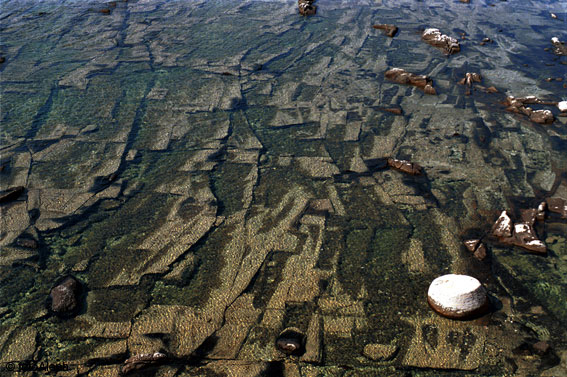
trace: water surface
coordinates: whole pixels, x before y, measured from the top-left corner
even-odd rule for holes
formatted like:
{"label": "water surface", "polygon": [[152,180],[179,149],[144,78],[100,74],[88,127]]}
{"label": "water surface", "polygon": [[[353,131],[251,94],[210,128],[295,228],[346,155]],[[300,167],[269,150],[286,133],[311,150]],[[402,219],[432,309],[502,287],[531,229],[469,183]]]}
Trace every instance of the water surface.
{"label": "water surface", "polygon": [[[4,1],[0,2],[1,38],[1,189],[24,185],[25,193],[16,200],[2,205],[0,270],[0,368],[20,367],[24,361],[59,363],[77,373],[117,375],[125,359],[138,354],[163,352],[168,361],[149,375],[208,376],[284,375],[288,376],[475,375],[557,375],[566,374],[567,276],[566,221],[554,217],[537,226],[538,235],[548,246],[547,257],[499,244],[489,237],[492,224],[504,208],[517,220],[521,209],[533,208],[548,197],[567,198],[567,121],[554,106],[533,105],[551,110],[557,118],[552,125],[539,125],[505,110],[505,97],[534,95],[551,102],[566,99],[567,57],[554,54],[551,37],[567,40],[567,9],[561,1],[382,1],[317,1],[317,16],[301,18],[295,1],[171,1],[143,0],[123,2],[51,1]],[[467,273],[480,279],[490,292],[494,312],[473,321],[451,321],[434,314],[426,304],[427,287],[434,278],[445,273]],[[85,287],[80,311],[71,318],[58,318],[45,302],[52,287],[66,275],[74,275]],[[385,80],[384,72],[394,66],[431,77],[438,94],[431,96],[418,89]],[[450,56],[420,40],[421,30],[432,26],[460,40],[461,52]],[[276,337],[289,326],[307,335],[304,355],[288,357],[275,348]],[[387,157],[409,160],[423,166],[424,175],[411,176],[384,166]],[[468,72],[480,73],[483,87],[495,86],[499,93],[486,93],[477,85],[469,96],[457,82]],[[462,245],[463,240],[484,236],[490,257],[479,262]],[[375,23],[394,23],[401,30],[393,39],[372,28]],[[369,356],[368,345],[394,351],[382,357]],[[538,353],[534,344],[545,341],[550,350]],[[40,247],[33,249],[20,240],[35,239]],[[402,108],[402,116],[386,112],[386,108]]]}

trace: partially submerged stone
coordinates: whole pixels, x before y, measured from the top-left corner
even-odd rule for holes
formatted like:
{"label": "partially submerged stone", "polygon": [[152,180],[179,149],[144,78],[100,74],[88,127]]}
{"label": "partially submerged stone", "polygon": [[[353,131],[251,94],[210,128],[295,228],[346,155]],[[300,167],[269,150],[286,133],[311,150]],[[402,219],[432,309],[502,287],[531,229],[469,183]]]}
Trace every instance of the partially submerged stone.
{"label": "partially submerged stone", "polygon": [[395,25],[389,24],[376,24],[372,26],[374,27],[372,28],[383,30],[384,34],[388,36],[389,37],[393,37],[397,34],[398,30],[398,29]]}
{"label": "partially submerged stone", "polygon": [[448,55],[456,53],[460,51],[460,46],[458,40],[443,34],[438,29],[434,28],[429,28],[424,30],[422,34],[422,39],[427,43],[431,45],[444,51]]}
{"label": "partially submerged stone", "polygon": [[60,316],[70,316],[76,313],[79,308],[79,298],[82,290],[81,285],[78,280],[71,276],[69,276],[51,290],[50,294],[51,306],[51,310]]}
{"label": "partially submerged stone", "polygon": [[288,355],[301,356],[305,351],[305,344],[306,338],[304,334],[298,329],[294,327],[289,327],[291,328],[287,328],[281,332],[276,340],[276,348],[280,351]]}
{"label": "partially submerged stone", "polygon": [[436,95],[437,94],[436,91],[431,84],[427,84],[423,89],[424,89],[424,93],[432,95]]}
{"label": "partially submerged stone", "polygon": [[388,158],[387,161],[388,166],[400,171],[413,175],[422,175],[422,168],[420,165],[404,160],[399,160],[392,158]]}
{"label": "partially submerged stone", "polygon": [[473,240],[468,240],[464,241],[464,244],[467,249],[468,250],[472,253],[475,258],[479,260],[483,260],[485,259],[487,255],[487,251],[486,246],[482,243],[480,239],[471,239]]}
{"label": "partially submerged stone", "polygon": [[529,96],[516,98],[512,96],[509,96],[504,103],[507,107],[508,111],[525,115],[529,117],[531,121],[541,124],[551,124],[555,120],[552,112],[546,109],[538,110],[534,110],[526,105],[532,104],[553,105],[557,105],[557,103],[552,101],[545,101],[534,96]]}
{"label": "partially submerged stone", "polygon": [[547,247],[538,237],[532,225],[528,222],[517,223],[512,225],[512,221],[504,210],[493,226],[492,230],[492,234],[497,237],[499,242],[506,245],[514,246],[518,246],[531,251],[541,254],[547,254]]}
{"label": "partially submerged stone", "polygon": [[305,16],[315,15],[316,13],[317,6],[313,5],[314,0],[298,0],[298,7],[300,15]]}
{"label": "partially submerged stone", "polygon": [[448,274],[437,278],[431,284],[428,291],[428,302],[432,309],[439,314],[448,318],[457,319],[465,319],[486,313],[489,308],[489,302],[486,290],[476,278],[465,275]]}
{"label": "partially submerged stone", "polygon": [[381,110],[397,115],[402,115],[402,109],[398,107],[391,107],[389,108],[384,108]]}
{"label": "partially submerged stone", "polygon": [[473,82],[475,82],[480,83],[482,79],[481,75],[477,73],[473,73],[467,72],[464,78],[459,81],[460,86],[461,85],[465,85],[469,87],[472,87]]}
{"label": "partially submerged stone", "polygon": [[546,216],[545,212],[547,208],[547,203],[544,201],[538,205],[537,211],[536,218],[538,221],[544,221]]}
{"label": "partially submerged stone", "polygon": [[562,112],[567,112],[567,101],[559,101],[557,105],[558,109]]}
{"label": "partially submerged stone", "polygon": [[562,42],[556,37],[552,37],[551,41],[554,47],[554,53],[557,55],[563,56],[567,56],[567,46],[565,46],[564,42]]}
{"label": "partially submerged stone", "polygon": [[480,83],[482,78],[481,78],[480,74],[467,72],[464,78],[457,82],[461,85],[463,85],[467,86],[466,95],[470,95],[471,93],[470,89],[472,88],[473,84],[473,82]]}
{"label": "partially submerged stone", "polygon": [[474,252],[473,255],[475,258],[482,261],[483,260],[487,257],[488,254],[486,246],[482,243],[481,243]]}
{"label": "partially submerged stone", "polygon": [[538,238],[534,228],[530,225],[526,223],[518,223],[514,225],[514,239],[511,241],[514,245],[522,247],[528,250],[536,252],[545,254],[547,251],[546,245],[540,240]]}
{"label": "partially submerged stone", "polygon": [[512,237],[512,222],[506,211],[503,211],[499,217],[496,221],[492,229],[492,234],[498,238],[507,237]]}
{"label": "partially submerged stone", "polygon": [[166,355],[160,352],[154,352],[156,353],[140,354],[136,355],[129,358],[125,361],[122,370],[122,374],[126,375],[132,372],[137,371],[148,368],[152,366],[156,366],[160,364],[165,361]]}
{"label": "partially submerged stone", "polygon": [[556,198],[548,198],[546,199],[547,209],[551,212],[557,213],[558,214],[563,218],[567,218],[567,200],[558,197]]}
{"label": "partially submerged stone", "polygon": [[533,226],[534,225],[537,218],[538,210],[534,208],[529,208],[531,209],[522,209],[520,210],[522,219],[522,221],[528,224]]}
{"label": "partially submerged stone", "polygon": [[530,120],[536,123],[541,124],[552,124],[554,120],[554,118],[553,113],[549,110],[535,110],[537,111],[533,111],[530,115]]}
{"label": "partially submerged stone", "polygon": [[[403,69],[399,68],[393,68],[385,72],[385,77],[390,80],[400,84],[412,85],[424,90],[428,94],[435,94],[433,87],[433,81],[428,77],[424,75],[418,75],[408,72]],[[427,85],[429,88],[426,89]]]}
{"label": "partially submerged stone", "polygon": [[480,239],[471,239],[473,240],[468,240],[464,241],[464,244],[468,251],[469,250],[470,252],[474,252],[477,248],[480,243]]}

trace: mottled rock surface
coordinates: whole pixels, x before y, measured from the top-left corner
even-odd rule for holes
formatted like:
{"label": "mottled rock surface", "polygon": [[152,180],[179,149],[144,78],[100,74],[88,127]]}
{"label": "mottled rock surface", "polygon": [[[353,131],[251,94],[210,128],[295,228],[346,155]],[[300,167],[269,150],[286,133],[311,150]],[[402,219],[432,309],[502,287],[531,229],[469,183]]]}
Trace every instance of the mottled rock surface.
{"label": "mottled rock surface", "polygon": [[[536,1],[523,8],[514,2],[482,3],[396,1],[324,2],[315,16],[299,17],[298,2],[198,1],[42,2],[2,2],[1,117],[0,191],[19,186],[26,190],[15,200],[0,205],[0,347],[2,363],[20,359],[63,360],[78,367],[69,374],[118,376],[126,358],[160,352],[169,357],[143,374],[200,376],[213,375],[259,376],[374,375],[536,375],[562,372],[547,361],[565,350],[566,232],[562,211],[538,210],[534,224],[520,217],[520,210],[567,195],[564,129],[560,119],[542,128],[528,119],[530,112],[547,109],[557,114],[563,82],[541,79],[564,77],[564,56],[554,56],[546,31],[550,4]],[[456,322],[431,313],[424,296],[431,279],[449,273],[477,275],[501,306],[484,321]],[[530,224],[549,250],[547,258],[493,242],[489,228],[504,207],[514,222]],[[44,302],[58,277],[72,272],[87,287],[84,309],[68,319],[51,316]],[[463,51],[448,58],[421,40],[419,29],[425,24],[459,36]],[[287,355],[276,348],[278,335],[291,326],[306,334],[303,355]],[[483,239],[491,256],[480,262],[462,249],[464,239]],[[535,344],[536,338],[551,345],[544,357],[533,351],[528,360],[513,351],[522,343]],[[374,360],[363,355],[366,345],[398,346],[393,356]],[[474,97],[455,84],[469,72],[479,73],[490,90],[473,81]],[[370,27],[380,18],[403,31],[390,39]],[[495,90],[523,99],[514,112],[507,112]],[[405,70],[397,82],[384,77],[392,66]],[[31,239],[38,241],[38,249],[25,247]],[[423,167],[421,175],[411,175],[417,164]],[[388,167],[389,155],[399,161]]]}

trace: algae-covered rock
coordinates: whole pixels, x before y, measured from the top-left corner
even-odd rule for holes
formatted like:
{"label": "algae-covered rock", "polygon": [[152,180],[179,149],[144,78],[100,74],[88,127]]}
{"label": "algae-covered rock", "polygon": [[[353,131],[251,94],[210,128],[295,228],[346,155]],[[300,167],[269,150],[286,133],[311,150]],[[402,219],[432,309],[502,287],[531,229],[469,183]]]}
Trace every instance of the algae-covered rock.
{"label": "algae-covered rock", "polygon": [[364,346],[363,355],[370,359],[374,361],[387,361],[393,358],[398,350],[398,347],[395,345],[371,344]]}

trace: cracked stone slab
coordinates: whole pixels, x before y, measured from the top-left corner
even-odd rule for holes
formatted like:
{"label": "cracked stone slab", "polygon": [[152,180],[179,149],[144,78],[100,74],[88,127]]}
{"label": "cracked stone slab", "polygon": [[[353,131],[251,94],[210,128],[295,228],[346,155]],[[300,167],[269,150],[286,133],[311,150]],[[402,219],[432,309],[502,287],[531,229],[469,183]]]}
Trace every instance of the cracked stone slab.
{"label": "cracked stone slab", "polygon": [[436,316],[428,318],[411,318],[405,319],[414,326],[415,332],[401,365],[423,368],[474,370],[481,366],[487,333],[483,327],[469,323],[449,320]]}

